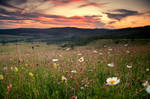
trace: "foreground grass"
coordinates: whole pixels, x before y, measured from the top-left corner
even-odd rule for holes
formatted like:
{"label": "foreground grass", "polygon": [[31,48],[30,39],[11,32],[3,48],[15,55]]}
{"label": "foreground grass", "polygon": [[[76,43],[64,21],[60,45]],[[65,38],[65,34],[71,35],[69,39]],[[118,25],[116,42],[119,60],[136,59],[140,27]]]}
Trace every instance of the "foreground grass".
{"label": "foreground grass", "polygon": [[[145,81],[150,80],[150,71],[147,69],[150,69],[150,49],[149,45],[127,45],[121,44],[110,46],[106,45],[97,49],[93,48],[85,47],[78,47],[73,50],[58,50],[57,46],[53,45],[40,44],[36,43],[35,44],[19,43],[18,45],[14,44],[0,45],[0,73],[3,77],[0,81],[0,99],[19,99],[17,98],[26,99],[72,99],[108,99],[146,99],[150,98],[149,94],[145,90],[145,89],[142,85]],[[116,77],[120,79],[120,83],[116,85],[112,86],[107,85],[106,80],[110,77]],[[79,58],[83,57],[84,61],[79,63]],[[109,67],[108,64],[114,63],[114,67]],[[133,67],[131,68],[127,68],[127,64]],[[53,59],[58,59],[58,61],[54,62]],[[62,76],[66,78],[62,80]]]}

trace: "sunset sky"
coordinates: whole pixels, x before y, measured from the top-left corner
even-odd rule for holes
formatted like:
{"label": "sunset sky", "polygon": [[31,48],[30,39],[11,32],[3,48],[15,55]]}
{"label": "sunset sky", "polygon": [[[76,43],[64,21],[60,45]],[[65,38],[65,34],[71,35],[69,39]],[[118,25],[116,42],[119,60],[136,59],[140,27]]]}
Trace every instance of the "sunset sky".
{"label": "sunset sky", "polygon": [[0,27],[1,29],[6,28],[42,28],[63,27],[69,27],[88,28],[117,28],[136,27],[141,26],[150,25],[150,0],[0,0]]}

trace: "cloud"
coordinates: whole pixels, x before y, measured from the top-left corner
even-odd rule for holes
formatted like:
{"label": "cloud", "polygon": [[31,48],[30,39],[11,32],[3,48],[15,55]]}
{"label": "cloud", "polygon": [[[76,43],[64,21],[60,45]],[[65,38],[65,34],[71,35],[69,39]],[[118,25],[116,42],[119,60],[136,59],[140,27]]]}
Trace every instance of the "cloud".
{"label": "cloud", "polygon": [[73,0],[50,0],[51,2],[57,5],[60,4],[65,4],[71,2]]}
{"label": "cloud", "polygon": [[83,4],[78,7],[79,8],[90,6],[101,7],[102,7],[106,4],[104,3],[99,4],[101,3],[85,3],[87,4]]}
{"label": "cloud", "polygon": [[50,2],[50,0],[0,0],[0,8],[9,8],[17,10],[21,10],[23,12],[32,12],[30,11],[35,12],[33,11],[37,9],[36,8],[42,5],[44,4],[42,3],[49,2],[48,5],[49,3],[49,7],[51,3]]}
{"label": "cloud", "polygon": [[102,22],[101,22],[99,18],[102,16],[95,16],[97,15],[89,16],[77,16],[67,17],[60,15],[43,14],[34,12],[30,13],[21,13],[21,11],[19,11],[11,12],[4,9],[0,8],[0,20],[1,24],[3,22],[2,26],[12,27],[16,27],[14,26],[19,27],[20,26],[28,27],[33,26],[30,24],[37,24],[34,26],[39,27],[46,27],[44,28],[53,27],[75,27],[90,28],[88,27],[93,28],[103,27],[106,25]]}
{"label": "cloud", "polygon": [[[15,19],[16,18],[17,19],[19,18],[17,17],[22,17],[18,19],[21,19],[24,18],[22,19],[27,18],[33,17],[31,18],[36,17],[37,17],[37,15],[33,13],[26,13],[22,14],[21,11],[10,12],[4,9],[0,8],[0,12],[1,16],[3,15],[8,17],[4,17],[6,18],[3,17],[5,20],[8,18],[11,19],[10,17],[14,18]],[[2,17],[0,18],[2,19]]]}
{"label": "cloud", "polygon": [[27,2],[27,0],[0,0],[0,6],[3,6],[11,8],[19,9],[21,8],[19,8],[14,5],[19,5]]}
{"label": "cloud", "polygon": [[141,14],[137,11],[130,10],[124,9],[116,9],[118,10],[113,10],[112,13],[104,13],[107,14],[108,17],[114,19],[119,20],[119,21],[124,18],[128,16],[138,15]]}
{"label": "cloud", "polygon": [[0,15],[0,20],[27,20],[29,19],[22,18],[18,18],[14,17],[4,16]]}
{"label": "cloud", "polygon": [[146,4],[150,5],[150,0],[138,0],[145,3]]}
{"label": "cloud", "polygon": [[112,24],[116,22],[117,21],[111,21],[107,24]]}

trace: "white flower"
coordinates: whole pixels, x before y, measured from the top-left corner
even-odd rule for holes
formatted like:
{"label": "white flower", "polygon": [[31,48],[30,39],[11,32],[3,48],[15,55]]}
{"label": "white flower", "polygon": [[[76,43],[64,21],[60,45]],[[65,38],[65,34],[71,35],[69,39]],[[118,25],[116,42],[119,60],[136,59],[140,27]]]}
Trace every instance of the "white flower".
{"label": "white flower", "polygon": [[85,89],[83,88],[85,87],[80,87],[81,90]]}
{"label": "white flower", "polygon": [[64,76],[62,76],[62,81],[63,81],[67,82],[67,78]]}
{"label": "white flower", "polygon": [[146,81],[142,84],[144,87],[149,86],[149,85],[148,81]]}
{"label": "white flower", "polygon": [[127,65],[127,69],[128,67],[129,69],[133,67],[131,65]]}
{"label": "white flower", "polygon": [[107,46],[108,45],[104,45],[105,49]]}
{"label": "white flower", "polygon": [[77,99],[77,96],[72,96],[72,99]]}
{"label": "white flower", "polygon": [[93,53],[98,53],[97,50],[94,50]]}
{"label": "white flower", "polygon": [[71,49],[71,48],[67,48],[66,51],[72,50]]}
{"label": "white flower", "polygon": [[127,50],[126,53],[130,53],[131,52]]}
{"label": "white flower", "polygon": [[76,70],[72,70],[71,73],[77,73],[77,71]]}
{"label": "white flower", "polygon": [[99,55],[103,55],[103,53],[99,53]]}
{"label": "white flower", "polygon": [[80,59],[79,57],[79,62],[83,62],[84,60],[84,58],[82,56]]}
{"label": "white flower", "polygon": [[59,60],[57,59],[52,59],[53,62],[57,62]]}
{"label": "white flower", "polygon": [[112,49],[110,48],[107,50],[112,51]]}
{"label": "white flower", "polygon": [[111,64],[107,64],[107,66],[112,67],[114,67],[114,63],[109,63]]}
{"label": "white flower", "polygon": [[59,55],[59,57],[62,57],[62,55]]}
{"label": "white flower", "polygon": [[110,52],[106,52],[109,54],[110,54]]}
{"label": "white flower", "polygon": [[6,71],[8,70],[8,67],[4,67],[3,70]]}
{"label": "white flower", "polygon": [[128,46],[128,44],[123,45],[126,46]]}
{"label": "white flower", "polygon": [[79,53],[76,55],[80,56],[83,54]]}
{"label": "white flower", "polygon": [[149,95],[150,93],[150,85],[146,88],[146,91]]}
{"label": "white flower", "polygon": [[107,81],[107,85],[118,85],[116,84],[120,83],[120,79],[117,79],[117,77],[109,77],[108,79],[107,77],[106,83]]}

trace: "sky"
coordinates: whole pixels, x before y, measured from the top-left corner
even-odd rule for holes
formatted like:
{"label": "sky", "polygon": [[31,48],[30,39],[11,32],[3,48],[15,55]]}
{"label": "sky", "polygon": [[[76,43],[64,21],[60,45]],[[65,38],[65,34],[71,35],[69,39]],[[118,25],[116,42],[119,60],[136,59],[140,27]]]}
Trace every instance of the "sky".
{"label": "sky", "polygon": [[150,25],[150,0],[0,0],[0,29],[15,28],[43,28],[64,27],[68,27],[87,28],[118,28],[137,27],[149,25]]}

